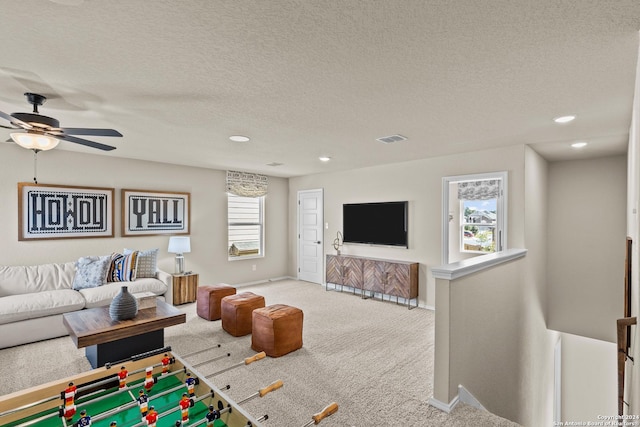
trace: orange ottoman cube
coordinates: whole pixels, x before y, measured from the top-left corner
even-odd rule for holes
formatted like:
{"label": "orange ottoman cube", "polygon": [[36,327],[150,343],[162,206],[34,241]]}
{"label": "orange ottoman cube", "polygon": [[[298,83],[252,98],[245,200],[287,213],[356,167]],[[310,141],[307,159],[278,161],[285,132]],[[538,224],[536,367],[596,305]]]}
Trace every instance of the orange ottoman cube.
{"label": "orange ottoman cube", "polygon": [[252,332],[252,313],[255,309],[265,307],[265,300],[263,296],[257,295],[251,292],[245,292],[224,297],[221,302],[221,308],[222,328],[230,334],[237,337],[247,335]]}
{"label": "orange ottoman cube", "polygon": [[219,320],[221,317],[221,301],[224,297],[236,294],[236,289],[230,285],[224,284],[219,284],[215,285],[206,285],[198,287],[196,305],[198,317],[208,320]]}
{"label": "orange ottoman cube", "polygon": [[253,311],[252,320],[252,349],[256,351],[264,351],[269,357],[279,357],[296,350],[302,347],[303,312],[298,308],[282,304],[277,304],[266,307],[257,309]]}

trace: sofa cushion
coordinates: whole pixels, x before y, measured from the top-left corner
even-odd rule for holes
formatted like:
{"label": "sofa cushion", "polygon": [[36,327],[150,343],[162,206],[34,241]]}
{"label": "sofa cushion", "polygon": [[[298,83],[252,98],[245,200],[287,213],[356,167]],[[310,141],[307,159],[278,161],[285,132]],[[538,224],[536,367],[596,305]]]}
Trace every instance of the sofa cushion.
{"label": "sofa cushion", "polygon": [[65,263],[56,263],[28,266],[0,266],[0,297],[63,289],[71,289],[73,280],[75,273],[75,262],[69,262]]}
{"label": "sofa cushion", "polygon": [[115,253],[112,254],[111,264],[107,276],[107,282],[128,282],[136,279],[136,271],[138,255],[138,251],[135,251],[127,255]]}
{"label": "sofa cushion", "polygon": [[111,262],[111,258],[110,254],[105,256],[89,256],[79,258],[76,264],[76,269],[75,276],[73,280],[73,289],[77,290],[87,288],[97,287],[103,285],[106,281],[106,276]]}
{"label": "sofa cushion", "polygon": [[162,295],[168,291],[168,285],[158,279],[148,278],[144,278],[129,282],[109,282],[101,287],[85,289],[80,290],[86,301],[86,308],[90,308],[109,305],[114,297],[118,294],[122,286],[127,286],[130,293],[151,292],[157,295]]}
{"label": "sofa cushion", "polygon": [[[136,278],[157,278],[157,261],[159,248],[152,249],[143,251],[138,251],[137,265],[136,272]],[[136,251],[129,249],[125,248],[123,254],[127,255],[132,253]]]}
{"label": "sofa cushion", "polygon": [[79,292],[69,289],[47,291],[18,295],[12,295],[4,297],[0,299],[0,324],[15,322],[23,320],[65,313],[82,309],[85,305],[85,299]]}

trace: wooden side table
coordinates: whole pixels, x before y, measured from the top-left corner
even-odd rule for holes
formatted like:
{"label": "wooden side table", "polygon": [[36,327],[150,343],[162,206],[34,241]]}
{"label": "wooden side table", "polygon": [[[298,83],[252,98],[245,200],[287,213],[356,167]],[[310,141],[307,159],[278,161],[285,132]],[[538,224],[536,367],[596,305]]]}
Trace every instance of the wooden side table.
{"label": "wooden side table", "polygon": [[173,274],[173,305],[178,305],[196,301],[197,297],[197,291],[199,280],[199,275],[191,273],[192,274]]}

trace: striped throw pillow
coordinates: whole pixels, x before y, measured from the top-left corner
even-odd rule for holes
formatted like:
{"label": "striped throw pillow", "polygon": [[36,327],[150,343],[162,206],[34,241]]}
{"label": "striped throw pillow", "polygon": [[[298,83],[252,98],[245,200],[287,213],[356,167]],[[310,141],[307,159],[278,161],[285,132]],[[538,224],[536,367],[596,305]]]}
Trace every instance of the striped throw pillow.
{"label": "striped throw pillow", "polygon": [[135,251],[127,255],[117,253],[113,253],[111,257],[111,264],[107,276],[107,282],[126,282],[136,280],[136,272],[138,256],[138,251]]}

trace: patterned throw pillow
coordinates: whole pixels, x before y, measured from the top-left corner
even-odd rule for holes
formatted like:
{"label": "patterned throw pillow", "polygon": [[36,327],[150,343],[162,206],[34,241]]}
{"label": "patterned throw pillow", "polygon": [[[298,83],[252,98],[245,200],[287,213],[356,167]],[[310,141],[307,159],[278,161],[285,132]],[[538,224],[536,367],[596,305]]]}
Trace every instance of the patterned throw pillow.
{"label": "patterned throw pillow", "polygon": [[[138,257],[136,274],[136,278],[157,278],[157,263],[159,248],[142,251],[138,251]],[[126,255],[136,252],[133,250],[125,248],[123,253]]]}
{"label": "patterned throw pillow", "polygon": [[135,251],[127,255],[117,253],[113,253],[111,257],[111,261],[107,277],[107,282],[126,282],[136,280],[136,271],[138,255],[138,251]]}
{"label": "patterned throw pillow", "polygon": [[111,261],[111,255],[107,255],[105,256],[91,256],[79,258],[76,264],[76,272],[72,284],[72,288],[76,290],[96,287],[104,284]]}

